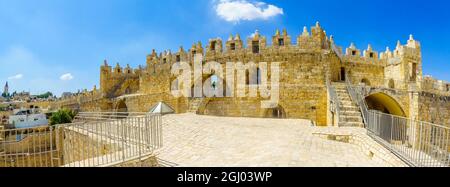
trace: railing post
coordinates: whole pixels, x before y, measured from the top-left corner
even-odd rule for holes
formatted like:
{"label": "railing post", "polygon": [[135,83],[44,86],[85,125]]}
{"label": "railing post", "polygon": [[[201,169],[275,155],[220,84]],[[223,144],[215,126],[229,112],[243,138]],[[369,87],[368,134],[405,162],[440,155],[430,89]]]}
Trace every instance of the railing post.
{"label": "railing post", "polygon": [[122,135],[120,137],[122,141],[121,140],[122,146],[122,158],[124,162],[126,158],[125,154],[125,151],[126,147],[125,149],[126,134],[124,131],[124,126],[122,122],[121,121],[120,125],[122,128],[122,132],[121,130]]}

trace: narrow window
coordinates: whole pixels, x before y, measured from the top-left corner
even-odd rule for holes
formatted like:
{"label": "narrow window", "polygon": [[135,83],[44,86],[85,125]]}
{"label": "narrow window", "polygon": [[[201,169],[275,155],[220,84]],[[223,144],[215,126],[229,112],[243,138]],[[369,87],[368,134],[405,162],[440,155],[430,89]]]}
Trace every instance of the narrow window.
{"label": "narrow window", "polygon": [[249,85],[250,83],[250,79],[249,70],[246,70],[246,85]]}
{"label": "narrow window", "polygon": [[417,73],[417,63],[413,63],[412,65],[412,69],[411,76],[412,74],[411,78],[411,81],[416,81]]}
{"label": "narrow window", "polygon": [[369,58],[373,58],[374,56],[375,55],[371,52],[369,56],[371,57]]}
{"label": "narrow window", "polygon": [[231,43],[230,46],[230,50],[233,51],[237,48],[236,47],[235,43]]}
{"label": "narrow window", "polygon": [[164,65],[167,61],[166,58],[164,58],[163,61]]}
{"label": "narrow window", "polygon": [[284,46],[285,45],[284,40],[285,39],[282,38],[278,39],[278,42],[279,46]]}
{"label": "narrow window", "polygon": [[341,67],[341,81],[345,81],[345,76],[346,78],[345,72],[346,72],[344,67]]}
{"label": "narrow window", "polygon": [[259,41],[253,41],[252,44],[252,50],[254,54],[260,53],[259,52],[260,48],[259,47]]}
{"label": "narrow window", "polygon": [[180,62],[181,60],[180,55],[177,55],[176,58],[176,62]]}
{"label": "narrow window", "polygon": [[352,56],[355,56],[356,55],[356,51],[352,51]]}
{"label": "narrow window", "polygon": [[211,44],[210,49],[211,51],[215,51],[216,47],[216,41],[212,41]]}

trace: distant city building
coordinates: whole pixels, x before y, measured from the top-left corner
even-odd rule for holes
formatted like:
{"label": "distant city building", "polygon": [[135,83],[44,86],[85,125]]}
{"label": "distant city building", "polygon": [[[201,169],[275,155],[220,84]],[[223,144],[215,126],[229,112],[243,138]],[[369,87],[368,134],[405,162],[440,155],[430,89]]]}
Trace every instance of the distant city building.
{"label": "distant city building", "polygon": [[62,94],[61,98],[65,99],[73,96],[74,94],[70,92],[66,92],[62,93]]}
{"label": "distant city building", "polygon": [[2,96],[4,97],[8,97],[9,95],[9,88],[8,83],[7,81],[4,87],[4,90]]}
{"label": "distant city building", "polygon": [[28,92],[23,92],[25,91],[18,93],[13,93],[11,96],[12,99],[15,100],[20,100],[25,101],[30,99],[31,97],[30,93]]}

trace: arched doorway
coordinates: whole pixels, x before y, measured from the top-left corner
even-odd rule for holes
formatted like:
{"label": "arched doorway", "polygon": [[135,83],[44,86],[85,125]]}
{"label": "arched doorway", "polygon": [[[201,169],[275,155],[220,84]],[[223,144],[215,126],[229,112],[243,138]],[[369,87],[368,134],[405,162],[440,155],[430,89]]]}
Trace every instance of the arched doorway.
{"label": "arched doorway", "polygon": [[266,109],[265,114],[265,118],[277,118],[279,119],[286,118],[286,114],[285,113],[284,108],[280,107],[282,106],[278,106],[275,108]]}
{"label": "arched doorway", "polygon": [[365,99],[365,100],[370,110],[375,110],[379,111],[383,113],[389,114],[397,116],[406,117],[406,115],[400,104],[392,97],[384,93],[377,93],[369,95]]}
{"label": "arched doorway", "polygon": [[[213,74],[204,75],[201,79],[202,85],[200,86],[202,86],[199,91],[201,92],[201,96],[199,97],[195,95],[195,88],[196,90],[195,83],[196,81],[193,82],[191,86],[191,99],[199,98],[203,98],[207,95],[210,95],[205,93],[204,87],[208,85],[209,85],[211,90],[214,93],[209,93],[215,96],[212,97],[218,97],[217,95],[218,93],[217,92],[223,93],[220,97],[227,97],[227,90],[228,90],[232,89],[227,84],[226,80],[219,76],[213,73]],[[206,81],[209,79],[209,82]],[[213,94],[216,93],[217,93],[217,94]]]}
{"label": "arched doorway", "polygon": [[125,102],[125,100],[121,100],[121,102],[120,100],[116,106],[116,112],[119,114],[117,114],[119,117],[124,116],[128,116],[128,108]]}
{"label": "arched doorway", "polygon": [[341,67],[340,72],[340,81],[344,82],[345,80],[346,82],[346,72],[345,67]]}

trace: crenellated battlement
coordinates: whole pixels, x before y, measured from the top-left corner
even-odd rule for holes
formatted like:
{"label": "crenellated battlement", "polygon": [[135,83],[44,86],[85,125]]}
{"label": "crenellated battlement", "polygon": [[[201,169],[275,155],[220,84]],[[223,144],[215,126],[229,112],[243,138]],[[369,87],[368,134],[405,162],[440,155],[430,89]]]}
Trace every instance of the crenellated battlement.
{"label": "crenellated battlement", "polygon": [[410,35],[409,39],[405,45],[402,45],[400,41],[397,41],[397,44],[395,50],[391,51],[388,46],[385,52],[380,53],[380,59],[383,59],[388,60],[394,58],[408,58],[421,57],[421,51],[420,42],[416,41],[413,37],[413,35]]}
{"label": "crenellated battlement", "polygon": [[[226,58],[237,58],[254,55],[259,56],[287,53],[318,52],[322,52],[322,50],[331,50],[334,40],[333,36],[328,37],[325,30],[318,23],[309,30],[305,26],[302,33],[298,37],[295,45],[286,29],[281,30],[276,30],[275,34],[271,37],[271,45],[268,44],[267,37],[263,36],[257,31],[245,40],[245,45],[239,34],[230,36],[225,43],[219,38],[210,39],[204,48],[201,42],[194,43],[186,52],[181,45],[178,52],[172,54],[170,50],[158,54],[154,49],[151,54],[147,55],[147,67],[154,66],[153,70],[157,69],[157,66],[165,64],[172,64],[176,62],[185,61],[192,63],[195,54],[203,54],[207,60],[212,60]],[[374,50],[370,44],[365,50],[358,49],[353,43],[345,50],[344,61],[354,63],[368,63],[382,65],[389,64],[390,59],[395,58],[411,56],[417,56],[417,52],[420,52],[420,43],[415,41],[411,35],[406,45],[398,45],[393,52],[388,47],[385,52],[380,53]],[[338,50],[342,51],[342,47],[336,46]]]}
{"label": "crenellated battlement", "polygon": [[422,91],[426,91],[428,92],[442,94],[446,95],[450,95],[450,82],[445,81],[441,80],[438,80],[432,77],[433,76],[426,75],[421,82],[421,87]]}
{"label": "crenellated battlement", "polygon": [[[109,66],[106,61],[102,67],[102,74],[101,78],[103,85],[107,85],[107,90],[113,88],[115,84],[121,83],[125,80],[135,81],[149,81],[163,79],[170,79],[170,70],[173,64],[179,62],[187,62],[192,66],[195,54],[202,54],[204,57],[203,61],[215,61],[223,64],[227,62],[270,61],[276,60],[281,61],[289,60],[295,62],[292,58],[304,54],[314,54],[321,55],[333,53],[337,53],[343,64],[364,65],[359,68],[372,69],[378,72],[386,71],[383,79],[393,79],[405,82],[412,77],[412,69],[418,69],[420,78],[421,72],[421,64],[420,43],[411,36],[405,45],[398,42],[396,48],[392,51],[388,48],[383,52],[380,53],[372,48],[369,43],[366,49],[358,49],[353,42],[343,52],[342,47],[336,45],[332,35],[328,36],[326,32],[322,27],[318,21],[316,24],[309,29],[305,25],[301,34],[300,33],[294,42],[286,29],[281,30],[277,29],[270,39],[271,41],[270,46],[266,36],[261,35],[258,30],[248,37],[244,39],[238,34],[232,35],[225,41],[220,38],[209,39],[207,44],[203,45],[200,41],[195,43],[187,50],[182,46],[179,47],[178,51],[173,53],[169,50],[158,53],[154,48],[147,56],[145,66],[134,69],[127,65],[123,68],[117,63],[115,67]],[[412,64],[407,64],[407,62],[416,62],[416,65]],[[102,88],[103,93],[107,91]],[[402,77],[398,76],[402,73]]]}
{"label": "crenellated battlement", "polygon": [[127,64],[125,67],[121,67],[121,66],[118,62],[114,68],[111,67],[113,66],[109,66],[107,60],[104,60],[104,64],[101,67],[101,73],[109,77],[126,77],[139,76],[143,71],[143,69],[141,65],[134,69],[129,66],[131,65]]}
{"label": "crenellated battlement", "polygon": [[345,55],[343,58],[345,63],[355,63],[370,64],[383,66],[385,65],[385,61],[383,59],[379,58],[379,53],[372,48],[371,44],[368,45],[367,49],[366,49],[361,52],[361,50],[356,47],[354,43],[351,43],[349,47],[347,49],[346,47]]}
{"label": "crenellated battlement", "polygon": [[[115,84],[121,83],[126,80],[135,81],[159,81],[163,79],[170,79],[170,70],[173,64],[179,62],[187,62],[192,66],[195,54],[202,54],[204,57],[203,61],[215,61],[223,64],[227,62],[272,61],[287,61],[296,62],[299,56],[312,54],[323,55],[334,53],[338,53],[338,56],[343,64],[341,66],[365,64],[359,68],[371,69],[377,72],[385,72],[380,79],[393,79],[405,82],[410,78],[415,76],[412,69],[418,69],[420,78],[421,72],[421,64],[420,43],[411,36],[404,46],[398,41],[396,48],[392,52],[388,47],[385,52],[378,53],[369,43],[366,49],[358,49],[353,42],[343,52],[342,47],[335,45],[335,39],[332,35],[328,36],[326,32],[322,27],[318,21],[315,25],[309,28],[305,26],[300,34],[296,38],[294,42],[286,29],[278,30],[270,37],[270,46],[266,36],[261,35],[258,30],[248,37],[244,39],[238,34],[232,35],[225,41],[220,38],[209,39],[205,46],[200,41],[192,44],[192,46],[186,50],[183,46],[179,47],[178,51],[173,53],[169,49],[159,53],[154,49],[147,56],[145,66],[134,69],[127,65],[123,68],[119,63],[114,67],[109,66],[106,61],[102,68],[101,82],[108,87],[107,90],[113,88]],[[414,61],[417,64],[407,64]],[[103,93],[107,91],[102,88]],[[368,76],[361,74],[361,76]]]}
{"label": "crenellated battlement", "polygon": [[169,63],[169,64],[181,61],[187,61],[192,63],[195,54],[203,54],[207,59],[212,58],[226,58],[232,56],[255,55],[261,55],[259,56],[270,55],[273,53],[294,52],[313,52],[311,51],[321,52],[321,50],[329,50],[331,40],[326,36],[326,32],[322,28],[318,22],[314,27],[311,28],[311,35],[305,26],[303,33],[297,37],[297,42],[296,46],[285,28],[281,33],[278,29],[272,37],[272,45],[268,46],[267,37],[261,35],[258,30],[245,40],[245,45],[239,34],[230,36],[224,45],[224,43],[221,38],[210,39],[204,48],[201,42],[194,43],[186,52],[181,45],[177,53],[165,52],[159,54],[153,49],[151,54],[147,55],[147,66],[158,65]]}

